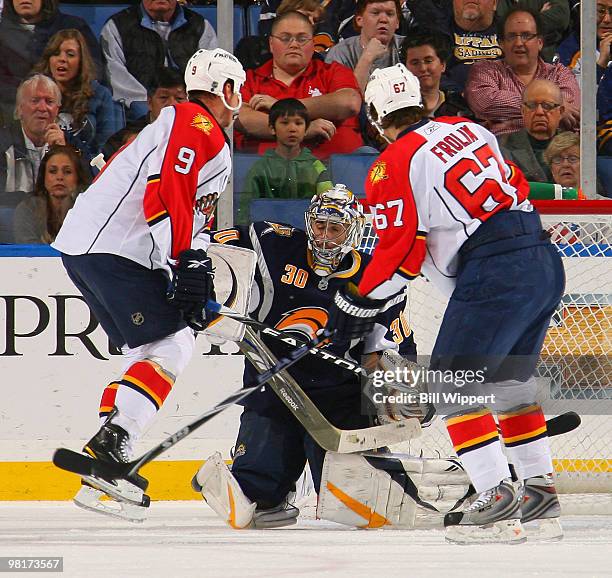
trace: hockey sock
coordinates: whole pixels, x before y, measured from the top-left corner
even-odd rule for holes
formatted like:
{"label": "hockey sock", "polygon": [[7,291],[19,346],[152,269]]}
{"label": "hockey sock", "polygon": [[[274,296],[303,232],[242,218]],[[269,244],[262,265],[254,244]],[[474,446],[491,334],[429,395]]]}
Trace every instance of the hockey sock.
{"label": "hockey sock", "polygon": [[158,363],[148,360],[143,360],[131,365],[120,380],[113,382],[106,387],[103,393],[100,405],[100,416],[102,423],[115,405],[119,411],[119,415],[113,421],[126,429],[131,436],[138,437],[159,409],[172,389],[174,379],[165,372]]}
{"label": "hockey sock", "polygon": [[551,473],[553,469],[552,460],[545,418],[539,404],[533,404],[528,406],[498,414],[499,423],[508,459],[514,466],[519,479],[526,479],[530,477]]}
{"label": "hockey sock", "polygon": [[510,477],[510,473],[507,460],[504,455],[497,431],[497,427],[492,414],[487,408],[460,415],[446,418],[446,426],[455,450],[478,493],[497,486],[505,478]]}

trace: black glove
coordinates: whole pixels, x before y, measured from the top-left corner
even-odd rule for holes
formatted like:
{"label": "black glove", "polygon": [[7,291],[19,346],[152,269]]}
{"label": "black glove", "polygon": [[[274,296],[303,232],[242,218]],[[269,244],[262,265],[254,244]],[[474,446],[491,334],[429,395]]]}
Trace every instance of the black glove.
{"label": "black glove", "polygon": [[334,296],[333,302],[329,308],[329,319],[326,327],[335,331],[338,338],[348,340],[358,338],[369,334],[372,330],[378,313],[386,300],[376,300],[363,297],[358,292],[356,285],[350,283],[340,288]]}
{"label": "black glove", "polygon": [[168,301],[176,306],[182,313],[184,319],[190,327],[196,330],[203,330],[207,323],[206,314],[204,307],[207,301],[214,298],[214,288],[213,283],[214,273],[211,260],[203,249],[188,249],[180,252],[177,264],[173,269],[173,278],[167,294]]}

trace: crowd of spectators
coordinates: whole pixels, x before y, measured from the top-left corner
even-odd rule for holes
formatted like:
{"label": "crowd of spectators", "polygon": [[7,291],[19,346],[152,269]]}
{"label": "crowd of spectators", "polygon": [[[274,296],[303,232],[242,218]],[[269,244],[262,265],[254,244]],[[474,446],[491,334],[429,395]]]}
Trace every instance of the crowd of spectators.
{"label": "crowd of spectators", "polygon": [[[522,169],[530,182],[578,183],[581,72],[582,64],[576,0],[259,0],[259,21],[238,44],[237,51],[248,71],[242,94],[244,103],[234,127],[235,151],[260,155],[245,181],[240,211],[246,217],[250,198],[306,198],[332,184],[327,164],[333,155],[368,152],[373,155],[386,146],[368,126],[362,95],[372,70],[402,62],[418,78],[428,117],[461,116],[483,124],[498,136],[503,154]],[[161,108],[186,99],[183,75],[187,60],[197,49],[218,47],[217,31],[198,9],[208,0],[125,0],[101,27],[64,12],[61,0],[3,0],[0,21],[0,207],[20,208],[15,239],[51,239],[56,231],[52,225],[96,171],[88,162],[102,151],[107,159],[157,117]],[[612,0],[596,0],[597,28],[597,144],[600,157],[612,157]],[[57,203],[44,173],[59,160],[79,177],[77,184]],[[598,192],[612,196],[612,183],[598,183]],[[42,200],[47,213],[45,229],[40,229]],[[245,11],[255,2],[242,1]]]}

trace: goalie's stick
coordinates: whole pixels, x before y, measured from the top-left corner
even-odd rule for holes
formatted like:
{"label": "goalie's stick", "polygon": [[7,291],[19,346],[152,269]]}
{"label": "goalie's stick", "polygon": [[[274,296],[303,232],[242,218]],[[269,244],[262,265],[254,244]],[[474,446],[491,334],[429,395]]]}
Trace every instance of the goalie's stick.
{"label": "goalie's stick", "polygon": [[[248,327],[255,327],[263,334],[294,347],[305,344],[306,340],[292,334],[276,329],[247,315],[243,315],[233,310],[214,301],[209,300],[206,305],[206,309],[242,323]],[[312,348],[310,353],[359,376],[367,376],[368,372],[360,365],[345,358],[337,356],[330,352],[324,349]]]}
{"label": "goalie's stick", "polygon": [[325,329],[321,335],[314,338],[307,343],[294,350],[267,370],[259,375],[251,386],[236,391],[211,409],[151,449],[139,458],[124,464],[115,464],[94,459],[84,454],[64,448],[57,449],[53,456],[53,464],[60,468],[90,478],[94,478],[93,482],[101,490],[118,499],[138,505],[148,505],[144,499],[140,497],[133,499],[120,492],[115,480],[124,480],[144,491],[148,488],[148,481],[138,473],[141,468],[167,450],[218,414],[234,404],[240,401],[258,389],[277,373],[286,369],[301,359],[310,354],[310,350],[329,338],[333,334]]}
{"label": "goalie's stick", "polygon": [[[418,419],[402,420],[382,425],[359,429],[343,430],[336,427],[327,420],[294,379],[285,369],[270,378],[267,385],[274,391],[311,436],[324,450],[345,453],[369,450],[409,440],[418,437],[422,431]],[[260,373],[276,365],[277,361],[274,355],[252,328],[247,326],[244,339],[239,345],[241,351]]]}

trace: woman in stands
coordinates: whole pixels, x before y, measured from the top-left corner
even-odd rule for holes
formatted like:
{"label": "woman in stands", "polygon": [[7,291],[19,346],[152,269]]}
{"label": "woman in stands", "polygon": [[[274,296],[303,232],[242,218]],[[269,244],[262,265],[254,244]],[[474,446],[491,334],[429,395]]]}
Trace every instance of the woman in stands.
{"label": "woman in stands", "polygon": [[74,204],[77,194],[83,191],[89,183],[89,175],[81,162],[79,152],[71,146],[54,145],[43,158],[35,186],[34,192],[18,205],[16,209],[13,222],[15,243],[26,244],[50,244],[55,238],[68,211]]}
{"label": "woman in stands", "polygon": [[[579,199],[583,199],[587,198],[580,192],[580,138],[579,134],[571,132],[563,132],[558,134],[553,138],[543,154],[544,160],[550,167],[554,183],[562,186],[575,188],[579,190]],[[596,191],[598,195],[606,196],[606,192],[598,179],[596,185]]]}
{"label": "woman in stands", "polygon": [[69,142],[84,153],[87,158],[92,158],[97,155],[108,138],[122,128],[124,124],[119,105],[113,102],[111,92],[96,80],[95,67],[83,35],[77,29],[67,29],[58,32],[50,39],[35,70],[53,78],[62,91],[62,107],[60,113],[60,124],[67,135]]}

